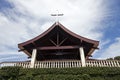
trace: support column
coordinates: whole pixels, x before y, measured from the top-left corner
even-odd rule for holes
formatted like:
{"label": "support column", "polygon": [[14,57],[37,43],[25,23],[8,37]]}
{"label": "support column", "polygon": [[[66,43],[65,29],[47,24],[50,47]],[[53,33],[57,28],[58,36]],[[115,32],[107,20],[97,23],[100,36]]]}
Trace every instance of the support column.
{"label": "support column", "polygon": [[79,48],[81,61],[82,67],[85,67],[86,66],[85,59],[84,51],[83,47],[81,47]]}
{"label": "support column", "polygon": [[37,53],[37,49],[33,49],[32,53],[31,62],[30,68],[34,68],[36,57]]}

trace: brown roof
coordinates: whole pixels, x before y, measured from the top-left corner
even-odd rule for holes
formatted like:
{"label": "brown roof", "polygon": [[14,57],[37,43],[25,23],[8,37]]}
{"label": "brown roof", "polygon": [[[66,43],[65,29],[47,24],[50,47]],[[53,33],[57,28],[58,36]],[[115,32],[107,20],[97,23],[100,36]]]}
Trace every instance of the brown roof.
{"label": "brown roof", "polygon": [[[89,51],[90,52],[86,54],[91,55],[92,53],[95,49],[96,48],[98,47],[99,43],[99,41],[92,40],[81,36],[76,34],[64,27],[61,23],[57,22],[55,22],[50,28],[38,36],[32,39],[22,43],[18,44],[18,48],[21,50],[22,50],[29,56],[31,56],[31,53],[27,51],[29,50],[25,49],[24,45],[25,46],[35,42],[36,41],[40,39],[49,33],[57,26],[58,26],[64,31],[68,34],[78,39],[82,42],[86,42],[92,44],[93,44],[93,45]],[[26,50],[23,50],[24,49]]]}

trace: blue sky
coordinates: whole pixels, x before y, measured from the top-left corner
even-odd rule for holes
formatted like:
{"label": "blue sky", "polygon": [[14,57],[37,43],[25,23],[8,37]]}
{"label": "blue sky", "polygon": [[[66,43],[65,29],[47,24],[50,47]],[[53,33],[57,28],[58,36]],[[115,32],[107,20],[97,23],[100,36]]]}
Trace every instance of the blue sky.
{"label": "blue sky", "polygon": [[22,61],[27,59],[27,55],[21,52],[18,52],[18,49],[17,44],[28,40],[31,39],[40,34],[46,30],[56,21],[56,17],[51,17],[50,14],[55,13],[56,13],[56,10],[59,10],[59,12],[64,14],[64,16],[59,18],[59,21],[66,27],[75,33],[88,38],[100,41],[99,50],[96,50],[93,54],[93,58],[101,59],[105,59],[110,57],[119,56],[120,56],[120,0],[70,0],[61,0],[56,2],[56,0],[50,0],[52,1],[46,0],[0,0],[0,50],[0,62],[5,61]]}

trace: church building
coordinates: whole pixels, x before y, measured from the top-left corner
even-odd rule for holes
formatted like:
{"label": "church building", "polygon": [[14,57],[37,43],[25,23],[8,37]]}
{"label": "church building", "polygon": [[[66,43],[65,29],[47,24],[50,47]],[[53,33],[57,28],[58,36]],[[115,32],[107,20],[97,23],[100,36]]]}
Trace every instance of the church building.
{"label": "church building", "polygon": [[84,68],[85,64],[85,60],[89,59],[89,58],[96,48],[97,49],[98,49],[99,41],[92,40],[81,36],[76,34],[69,30],[60,23],[59,22],[55,22],[50,28],[38,36],[32,39],[22,43],[18,44],[19,49],[21,49],[18,51],[22,51],[31,58],[31,67],[34,67],[35,61],[56,61],[71,60],[69,61],[80,60],[81,62],[81,64]]}
{"label": "church building", "polygon": [[76,34],[69,30],[65,27],[59,22],[55,22],[50,28],[41,34],[34,38],[25,42],[18,44],[19,51],[21,51],[25,53],[31,60],[27,61],[23,61],[15,62],[14,61],[10,62],[4,62],[0,63],[0,68],[6,66],[20,66],[24,68],[66,68],[83,67],[120,67],[120,60],[105,60],[91,59],[88,57],[92,57],[93,52],[97,49],[98,49],[99,41],[92,40],[81,36]]}

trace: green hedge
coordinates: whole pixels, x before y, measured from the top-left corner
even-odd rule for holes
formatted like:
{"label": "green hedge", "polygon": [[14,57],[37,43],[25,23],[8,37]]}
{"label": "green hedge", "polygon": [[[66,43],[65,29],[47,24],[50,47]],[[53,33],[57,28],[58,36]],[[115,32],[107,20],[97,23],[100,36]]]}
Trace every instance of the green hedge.
{"label": "green hedge", "polygon": [[60,68],[44,69],[46,68],[42,69],[38,68],[39,69],[24,69],[20,67],[4,67],[0,69],[0,80],[120,80],[120,68],[114,67],[89,67],[73,68]]}

